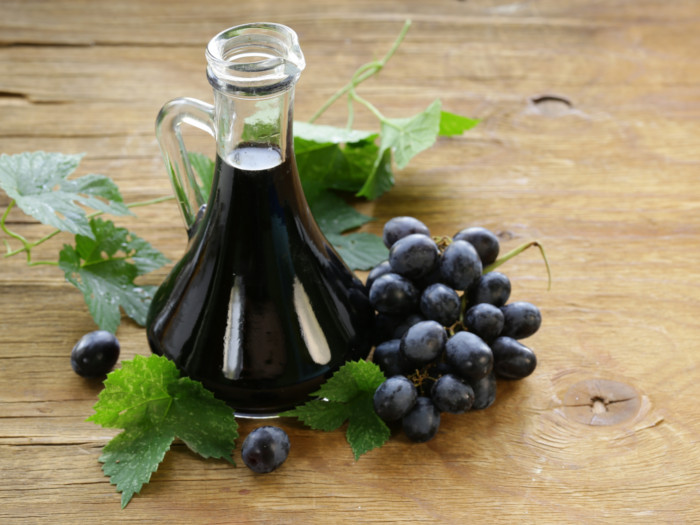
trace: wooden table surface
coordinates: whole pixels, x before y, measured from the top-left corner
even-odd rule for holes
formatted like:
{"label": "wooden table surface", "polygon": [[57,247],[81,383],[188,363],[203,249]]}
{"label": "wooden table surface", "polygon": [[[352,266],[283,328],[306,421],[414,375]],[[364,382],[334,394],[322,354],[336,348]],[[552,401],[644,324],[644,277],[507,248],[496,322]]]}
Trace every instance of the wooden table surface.
{"label": "wooden table surface", "polygon": [[[382,74],[360,91],[389,117],[416,114],[438,96],[447,111],[484,119],[478,127],[460,137],[441,139],[397,175],[396,188],[376,202],[357,205],[379,219],[362,229],[377,233],[390,216],[412,214],[423,220],[434,233],[451,234],[466,226],[481,225],[500,233],[504,251],[533,238],[545,245],[554,277],[550,291],[540,255],[530,250],[503,267],[513,284],[512,297],[539,305],[545,322],[529,343],[540,358],[536,373],[521,382],[499,384],[497,403],[486,411],[444,417],[436,439],[416,445],[400,435],[355,462],[342,432],[320,433],[283,419],[279,423],[289,432],[293,449],[284,467],[269,475],[255,475],[240,464],[201,460],[176,443],[151,481],[124,511],[97,458],[114,432],[86,422],[102,386],[73,374],[68,357],[77,338],[95,328],[80,295],[54,266],[27,267],[21,256],[0,260],[0,523],[423,523],[700,523],[700,373],[700,4],[695,0],[534,0],[530,1],[382,0],[187,2],[176,0],[88,2],[76,0],[1,0],[0,33],[0,153],[40,150],[86,154],[77,174],[102,173],[115,179],[128,203],[171,193],[154,134],[154,117],[164,102],[183,95],[212,100],[205,74],[204,46],[221,29],[244,22],[277,21],[297,30],[308,65],[297,87],[296,118],[305,121],[360,65],[385,53],[407,17],[414,21],[406,40]],[[119,220],[177,261],[186,240],[173,202],[139,209],[137,219]],[[123,359],[149,354],[144,330],[125,319],[119,330]],[[8,222],[33,240],[50,231],[13,210]],[[40,247],[37,258],[53,259],[67,237],[57,237]],[[321,120],[342,125],[345,107],[340,103]],[[357,114],[358,128],[375,124],[368,113]],[[241,420],[242,437],[260,423]],[[165,274],[165,268],[150,278],[156,284]],[[0,213],[10,201],[2,194]]]}

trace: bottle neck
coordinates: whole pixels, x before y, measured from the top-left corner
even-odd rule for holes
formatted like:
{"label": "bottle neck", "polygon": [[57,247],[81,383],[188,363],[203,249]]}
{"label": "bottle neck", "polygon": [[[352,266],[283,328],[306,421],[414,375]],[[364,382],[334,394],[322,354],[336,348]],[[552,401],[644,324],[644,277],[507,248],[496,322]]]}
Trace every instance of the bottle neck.
{"label": "bottle neck", "polygon": [[222,159],[227,159],[240,147],[268,147],[278,151],[282,162],[291,154],[292,139],[291,132],[294,86],[304,68],[305,64],[296,33],[284,25],[267,23],[241,25],[222,31],[209,42],[206,52],[208,65],[207,75],[215,94],[215,116],[217,144],[217,152]]}
{"label": "bottle neck", "polygon": [[215,116],[217,144],[217,154],[224,160],[230,163],[235,156],[238,149],[251,147],[268,148],[279,151],[280,163],[285,161],[293,152],[293,142],[292,131],[294,88],[291,84],[288,89],[265,96],[243,96],[215,89]]}

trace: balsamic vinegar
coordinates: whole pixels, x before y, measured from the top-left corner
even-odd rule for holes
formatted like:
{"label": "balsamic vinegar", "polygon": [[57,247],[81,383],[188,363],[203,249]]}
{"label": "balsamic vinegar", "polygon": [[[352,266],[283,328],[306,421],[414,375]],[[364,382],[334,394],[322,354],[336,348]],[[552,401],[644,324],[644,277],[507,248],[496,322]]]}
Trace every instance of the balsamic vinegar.
{"label": "balsamic vinegar", "polygon": [[332,372],[348,360],[365,358],[370,348],[371,310],[362,284],[345,265],[323,236],[310,213],[300,185],[293,154],[283,160],[280,150],[267,144],[243,144],[224,159],[217,157],[211,195],[202,219],[193,229],[187,251],[155,295],[149,313],[147,334],[152,350],[173,360],[184,373],[197,380],[241,413],[272,414],[304,402]]}

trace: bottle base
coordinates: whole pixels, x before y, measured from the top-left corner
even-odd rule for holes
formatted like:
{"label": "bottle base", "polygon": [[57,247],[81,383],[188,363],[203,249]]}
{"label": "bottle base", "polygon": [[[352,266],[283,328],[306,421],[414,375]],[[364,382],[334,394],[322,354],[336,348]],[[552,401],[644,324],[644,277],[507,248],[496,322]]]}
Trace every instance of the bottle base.
{"label": "bottle base", "polygon": [[266,413],[268,414],[253,413],[242,411],[238,411],[234,410],[234,416],[237,418],[244,419],[259,420],[276,419],[280,418],[279,413]]}

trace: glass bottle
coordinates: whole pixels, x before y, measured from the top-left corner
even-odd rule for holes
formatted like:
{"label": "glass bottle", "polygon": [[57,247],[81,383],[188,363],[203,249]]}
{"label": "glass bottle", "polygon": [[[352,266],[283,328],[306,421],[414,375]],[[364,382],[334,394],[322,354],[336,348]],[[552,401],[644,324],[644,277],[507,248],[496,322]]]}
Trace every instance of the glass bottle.
{"label": "glass bottle", "polygon": [[[187,97],[174,100],[163,106],[156,123],[157,136],[188,233],[188,244],[184,255],[154,295],[147,321],[147,333],[152,352],[171,358],[184,374],[200,381],[241,415],[264,416],[301,404],[334,371],[346,361],[366,357],[369,351],[372,316],[364,287],[323,236],[310,211],[301,186],[294,155],[292,135],[294,88],[305,63],[295,32],[282,25],[262,23],[233,27],[212,38],[207,47],[207,75],[214,92],[214,106]],[[209,132],[216,140],[216,163],[211,189],[195,175],[179,128],[184,122]]]}

